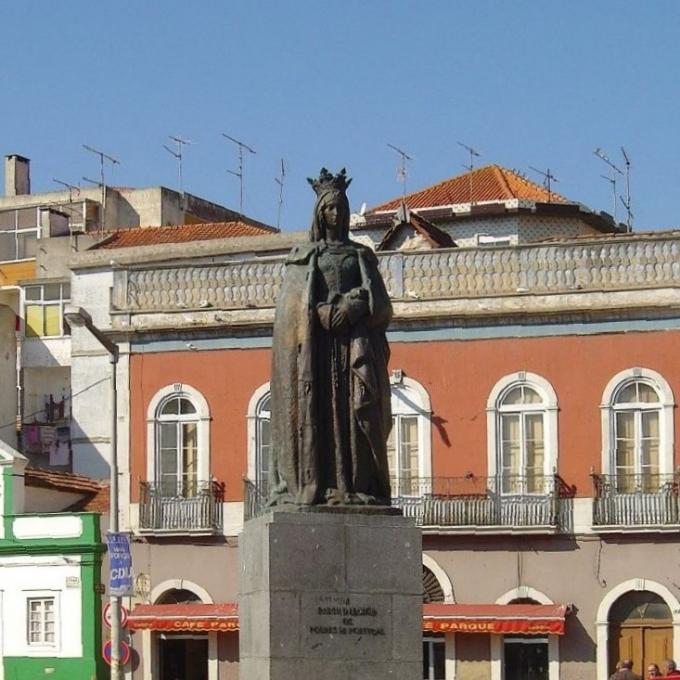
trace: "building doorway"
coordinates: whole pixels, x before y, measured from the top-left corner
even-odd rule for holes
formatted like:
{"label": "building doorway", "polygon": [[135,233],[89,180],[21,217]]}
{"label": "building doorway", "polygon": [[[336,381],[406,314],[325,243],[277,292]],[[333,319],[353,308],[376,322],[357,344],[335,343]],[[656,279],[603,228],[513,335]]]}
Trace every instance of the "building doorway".
{"label": "building doorway", "polygon": [[635,673],[642,674],[649,665],[655,663],[661,667],[665,659],[674,658],[672,619],[670,608],[660,596],[650,591],[641,590],[628,592],[615,601],[609,612],[609,673],[613,672],[618,661],[626,659],[632,660]]}
{"label": "building doorway", "polygon": [[208,680],[208,639],[207,634],[170,634],[161,634],[159,641],[159,662],[160,680]]}
{"label": "building doorway", "polygon": [[[158,667],[160,680],[208,680],[208,633],[161,633],[158,637]],[[182,589],[169,589],[157,600],[157,604],[182,604],[201,603],[200,598],[190,590]]]}
{"label": "building doorway", "polygon": [[516,637],[504,636],[504,680],[549,680],[549,652],[548,639],[544,637],[538,637],[528,636]]}

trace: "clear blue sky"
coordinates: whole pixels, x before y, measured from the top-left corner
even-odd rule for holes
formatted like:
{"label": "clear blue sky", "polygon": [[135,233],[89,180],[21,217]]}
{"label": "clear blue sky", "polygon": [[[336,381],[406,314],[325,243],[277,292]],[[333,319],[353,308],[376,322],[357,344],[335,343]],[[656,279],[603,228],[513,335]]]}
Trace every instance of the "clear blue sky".
{"label": "clear blue sky", "polygon": [[235,148],[219,135],[223,131],[250,144],[258,153],[246,159],[245,212],[270,223],[276,222],[278,188],[274,180],[282,156],[287,166],[282,227],[299,230],[307,226],[314,196],[304,179],[324,165],[335,170],[345,165],[355,179],[349,193],[353,207],[376,204],[401,193],[395,174],[397,158],[385,143],[396,144],[412,154],[407,189],[415,190],[461,172],[466,158],[459,139],[481,151],[480,163],[498,163],[510,168],[549,167],[560,181],[555,189],[592,207],[611,211],[611,188],[600,176],[608,169],[591,152],[599,145],[618,163],[622,144],[633,159],[632,190],[636,229],[666,228],[680,224],[677,204],[680,185],[680,3],[672,0],[650,2],[597,0],[462,2],[453,1],[219,1],[114,2],[25,0],[0,5],[0,106],[0,153],[16,152],[32,158],[33,189],[39,191],[56,188],[53,177],[75,183],[98,174],[97,160],[80,147],[86,142],[122,160],[112,179],[118,186],[176,185],[176,163],[162,147],[170,133],[195,141],[185,154],[185,190],[238,208],[238,180],[225,171],[237,167]]}

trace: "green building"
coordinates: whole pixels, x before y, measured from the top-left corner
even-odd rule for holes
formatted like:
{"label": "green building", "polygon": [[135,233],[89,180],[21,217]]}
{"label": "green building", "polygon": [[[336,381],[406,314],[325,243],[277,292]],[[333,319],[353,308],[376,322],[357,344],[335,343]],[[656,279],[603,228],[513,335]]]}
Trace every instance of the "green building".
{"label": "green building", "polygon": [[[0,680],[29,680],[35,678],[54,680],[93,680],[104,677],[105,669],[101,654],[101,600],[100,589],[103,546],[100,539],[99,515],[93,512],[51,511],[52,508],[76,507],[78,499],[88,495],[78,485],[78,476],[71,476],[75,481],[73,488],[63,482],[70,477],[60,474],[61,484],[50,483],[51,474],[27,468],[27,459],[0,440],[0,505],[3,515],[0,527]],[[31,512],[36,507],[42,508],[42,512]]]}

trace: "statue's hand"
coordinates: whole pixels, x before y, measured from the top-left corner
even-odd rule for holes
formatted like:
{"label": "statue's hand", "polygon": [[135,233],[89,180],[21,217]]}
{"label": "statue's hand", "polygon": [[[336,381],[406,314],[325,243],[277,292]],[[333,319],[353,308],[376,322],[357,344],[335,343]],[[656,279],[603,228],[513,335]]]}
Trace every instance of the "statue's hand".
{"label": "statue's hand", "polygon": [[367,290],[358,288],[351,290],[344,296],[340,302],[340,306],[344,309],[348,322],[352,326],[357,325],[355,324],[369,314],[369,306],[367,300]]}
{"label": "statue's hand", "polygon": [[317,306],[317,311],[320,322],[325,331],[335,334],[345,333],[348,329],[349,323],[347,312],[341,300],[338,304],[330,303],[323,303]]}

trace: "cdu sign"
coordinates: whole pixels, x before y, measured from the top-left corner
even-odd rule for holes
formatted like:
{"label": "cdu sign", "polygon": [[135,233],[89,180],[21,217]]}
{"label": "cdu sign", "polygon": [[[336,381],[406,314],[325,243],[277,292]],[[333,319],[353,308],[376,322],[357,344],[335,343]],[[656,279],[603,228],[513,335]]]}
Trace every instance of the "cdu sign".
{"label": "cdu sign", "polygon": [[109,556],[109,595],[114,596],[124,596],[133,595],[134,591],[132,571],[132,563],[128,535],[119,533],[107,533],[107,541]]}

